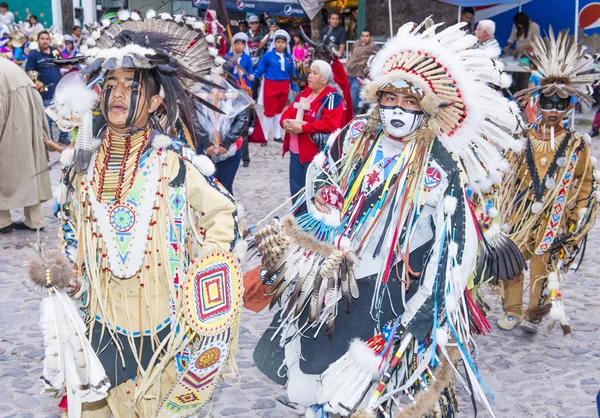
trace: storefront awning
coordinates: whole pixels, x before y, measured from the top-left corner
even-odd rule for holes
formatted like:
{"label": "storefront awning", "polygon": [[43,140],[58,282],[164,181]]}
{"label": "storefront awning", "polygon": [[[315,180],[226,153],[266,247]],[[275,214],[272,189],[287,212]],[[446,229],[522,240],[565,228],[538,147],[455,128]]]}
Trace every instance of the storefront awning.
{"label": "storefront awning", "polygon": [[[260,15],[264,13],[274,16],[282,16],[300,18],[306,18],[307,16],[305,12],[297,0],[270,0],[266,1],[258,0],[224,0],[224,4],[228,11]],[[211,0],[193,0],[194,7],[201,8],[208,8]]]}

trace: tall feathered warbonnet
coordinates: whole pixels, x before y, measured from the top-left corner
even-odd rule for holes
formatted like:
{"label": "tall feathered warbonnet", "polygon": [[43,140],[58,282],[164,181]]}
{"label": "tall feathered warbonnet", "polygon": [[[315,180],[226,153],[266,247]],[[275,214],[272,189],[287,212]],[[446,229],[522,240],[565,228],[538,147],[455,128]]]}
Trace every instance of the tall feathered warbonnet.
{"label": "tall feathered warbonnet", "polygon": [[532,51],[529,57],[537,69],[531,71],[541,79],[540,85],[520,91],[515,96],[520,99],[528,99],[537,95],[551,96],[555,94],[562,98],[575,97],[578,101],[587,106],[593,105],[594,101],[591,96],[593,92],[593,83],[599,80],[600,75],[590,71],[595,65],[593,58],[584,53],[581,42],[576,43],[574,37],[565,32],[561,32],[556,39],[552,28],[550,26],[548,38],[536,37],[532,43]]}
{"label": "tall feathered warbonnet", "polygon": [[459,159],[468,177],[468,186],[476,193],[486,192],[494,184],[498,184],[507,165],[502,158],[502,151],[507,149],[520,150],[522,146],[521,142],[513,138],[512,134],[520,130],[522,123],[517,106],[506,99],[490,86],[508,87],[511,81],[509,76],[503,72],[503,64],[489,58],[484,51],[471,48],[477,43],[477,38],[462,31],[464,24],[456,24],[436,33],[442,23],[434,24],[429,18],[419,25],[412,23],[404,24],[395,37],[371,59],[368,78],[360,95],[368,102],[377,103],[379,90],[389,83],[399,80],[408,81],[425,92],[420,104],[429,119],[429,127],[433,129],[445,147]]}

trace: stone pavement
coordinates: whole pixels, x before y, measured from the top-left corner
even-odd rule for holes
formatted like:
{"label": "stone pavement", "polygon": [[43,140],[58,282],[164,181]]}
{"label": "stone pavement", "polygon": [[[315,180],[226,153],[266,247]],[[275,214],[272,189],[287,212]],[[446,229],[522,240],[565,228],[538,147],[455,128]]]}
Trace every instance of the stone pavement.
{"label": "stone pavement", "polygon": [[[497,418],[541,417],[546,418],[595,418],[595,395],[600,387],[600,306],[598,284],[600,260],[597,256],[600,245],[600,225],[590,235],[586,258],[578,272],[570,274],[563,288],[567,313],[572,319],[573,336],[563,337],[559,328],[547,333],[545,322],[536,336],[524,335],[522,331],[502,332],[494,324],[502,311],[497,305],[488,318],[493,325],[492,335],[477,338],[480,354],[478,362],[480,374],[497,399],[491,402]],[[60,417],[56,402],[39,393],[41,386],[39,379],[42,369],[43,343],[38,324],[39,319],[38,308],[42,293],[28,285],[26,273],[32,252],[26,241],[35,239],[35,233],[18,231],[0,238],[0,417]],[[237,359],[240,375],[240,384],[220,383],[215,393],[211,416],[245,418],[279,418],[295,416],[274,399],[285,394],[284,389],[266,379],[255,367],[252,360],[253,349],[272,316],[267,310],[258,314],[244,310],[240,332],[240,352]],[[251,143],[251,164],[249,168],[240,167],[234,186],[236,197],[244,205],[249,225],[253,225],[282,203],[289,195],[287,175],[289,159],[280,157],[281,145],[271,142],[265,149]],[[50,245],[55,242],[58,223],[52,216],[52,201],[44,205],[47,224],[42,236],[48,239]],[[467,394],[459,389],[461,411],[457,417],[474,417]],[[59,170],[57,166],[50,171],[54,186],[58,183]],[[478,417],[489,417],[483,406],[478,404]],[[589,120],[577,124],[583,132],[589,129]],[[494,307],[494,298],[489,292],[485,299]],[[22,211],[14,211],[14,221],[22,218]],[[600,157],[600,147],[595,143],[593,153]],[[257,260],[250,260],[245,267],[254,267]],[[50,157],[54,161],[59,157],[54,153]]]}

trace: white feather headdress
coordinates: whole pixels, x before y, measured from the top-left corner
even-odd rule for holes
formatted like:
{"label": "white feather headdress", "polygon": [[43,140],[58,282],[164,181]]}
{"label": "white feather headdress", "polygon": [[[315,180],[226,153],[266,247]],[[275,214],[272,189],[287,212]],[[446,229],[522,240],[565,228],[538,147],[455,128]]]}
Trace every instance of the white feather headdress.
{"label": "white feather headdress", "polygon": [[484,51],[471,48],[477,43],[477,38],[462,31],[464,23],[456,24],[436,33],[442,23],[434,24],[429,18],[417,26],[411,22],[402,26],[395,37],[390,39],[382,50],[375,55],[370,64],[368,81],[363,89],[363,96],[367,101],[377,102],[377,91],[388,83],[398,80],[407,80],[426,92],[420,106],[434,121],[437,135],[447,149],[460,159],[469,179],[469,186],[476,193],[484,191],[497,182],[506,166],[502,161],[502,150],[518,148],[517,140],[512,136],[522,128],[518,109],[494,89],[492,85],[504,87],[511,81],[502,71],[502,65],[489,57]]}
{"label": "white feather headdress", "polygon": [[532,43],[532,53],[530,57],[536,68],[533,73],[541,79],[540,85],[520,91],[515,96],[519,98],[529,98],[540,93],[546,96],[557,94],[562,98],[574,96],[583,104],[589,106],[595,102],[591,96],[593,92],[592,84],[600,78],[600,74],[589,72],[594,66],[594,61],[592,57],[584,53],[581,43],[576,43],[573,37],[564,32],[559,33],[557,40],[550,26],[548,38],[536,37]]}

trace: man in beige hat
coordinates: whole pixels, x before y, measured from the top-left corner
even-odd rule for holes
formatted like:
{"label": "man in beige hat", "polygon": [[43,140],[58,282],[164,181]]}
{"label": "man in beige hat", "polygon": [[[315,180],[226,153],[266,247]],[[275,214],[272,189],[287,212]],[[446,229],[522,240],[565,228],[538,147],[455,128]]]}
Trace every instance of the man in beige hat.
{"label": "man in beige hat", "polygon": [[[0,59],[0,89],[3,93],[0,97],[0,233],[9,233],[16,229],[33,230],[44,227],[41,203],[52,198],[52,193],[45,149],[44,140],[49,140],[49,131],[42,100],[33,83],[24,71],[20,70],[17,65],[5,59]],[[12,222],[10,209],[24,208],[25,222]]]}

